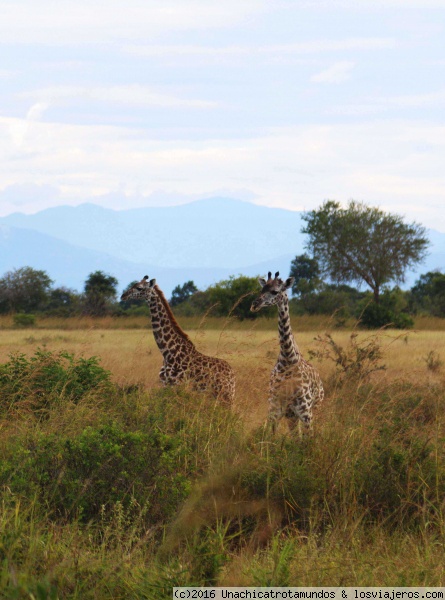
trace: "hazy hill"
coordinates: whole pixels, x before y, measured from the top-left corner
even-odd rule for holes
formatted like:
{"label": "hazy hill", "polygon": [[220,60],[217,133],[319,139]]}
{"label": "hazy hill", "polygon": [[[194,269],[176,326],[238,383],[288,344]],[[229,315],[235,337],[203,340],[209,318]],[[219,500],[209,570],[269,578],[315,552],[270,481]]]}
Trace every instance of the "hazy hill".
{"label": "hazy hill", "polygon": [[272,209],[230,199],[214,198],[174,207],[145,208],[116,211],[89,204],[72,207],[65,206],[48,209],[32,215],[16,213],[0,219],[0,223],[19,228],[31,229],[81,247],[106,253],[119,259],[133,262],[154,264],[160,267],[181,268],[197,267],[202,268],[235,268],[244,267],[286,254],[296,254],[302,252],[303,242],[300,213],[278,209]]}
{"label": "hazy hill", "polygon": [[175,286],[191,279],[202,290],[210,285],[233,274],[244,274],[252,276],[265,273],[272,268],[287,274],[293,255],[282,256],[270,261],[240,269],[222,268],[172,268],[158,267],[145,263],[139,263],[122,260],[102,252],[91,250],[70,244],[56,238],[35,231],[0,225],[0,276],[11,269],[27,266],[46,271],[57,285],[82,290],[85,280],[90,272],[100,270],[115,276],[119,282],[119,290],[123,290],[127,284],[146,275],[156,278],[168,296]]}
{"label": "hazy hill", "polygon": [[[304,251],[304,237],[301,233],[301,213],[279,209],[273,209],[231,199],[212,198],[184,205],[156,208],[144,208],[116,211],[89,204],[72,207],[63,206],[49,209],[30,215],[15,213],[0,219],[0,275],[8,270],[26,265],[46,270],[56,283],[81,290],[88,273],[100,269],[117,277],[121,290],[130,282],[146,274],[157,279],[167,294],[179,283],[192,279],[201,289],[232,274],[256,275],[278,270],[284,275],[288,275],[291,259]],[[430,230],[429,235],[432,242],[431,254],[415,273],[409,273],[406,285],[411,286],[419,274],[438,268],[445,268],[445,234]]]}

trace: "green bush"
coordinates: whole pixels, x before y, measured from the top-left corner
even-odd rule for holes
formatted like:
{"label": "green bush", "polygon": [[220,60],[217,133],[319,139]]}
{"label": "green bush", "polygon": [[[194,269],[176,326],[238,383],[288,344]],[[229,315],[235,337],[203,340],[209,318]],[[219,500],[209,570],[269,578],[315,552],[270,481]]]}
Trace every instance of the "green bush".
{"label": "green bush", "polygon": [[[420,437],[409,436],[392,423],[383,425],[366,456],[361,456],[354,466],[354,475],[358,501],[365,507],[370,518],[376,518],[391,525],[402,526],[404,522],[410,527],[419,523],[421,518],[428,519],[427,515],[437,509],[434,497],[438,492],[442,498],[444,492],[443,475],[431,455],[433,449],[429,441]],[[441,489],[436,488],[438,481],[442,481]]]}
{"label": "green bush", "polygon": [[372,296],[368,294],[363,298],[358,307],[360,311],[359,317],[361,325],[370,329],[375,328],[390,327],[400,329],[404,329],[412,327],[414,323],[409,313],[408,294],[396,286],[392,289],[385,289],[380,296],[380,301],[378,304],[372,300]]}
{"label": "green bush", "polygon": [[39,349],[29,358],[23,353],[12,354],[8,362],[0,365],[0,409],[7,409],[13,406],[17,408],[21,407],[36,411],[42,410],[63,399],[67,399],[77,402],[88,394],[111,388],[110,373],[99,365],[99,359],[95,357],[85,358],[75,358],[73,354],[65,352],[54,353]]}
{"label": "green bush", "polygon": [[441,317],[445,317],[445,274],[438,271],[432,271],[422,274],[411,289],[411,308],[416,311],[424,311],[435,316]]}
{"label": "green bush", "polygon": [[[218,316],[234,316],[240,320],[257,318],[258,314],[250,311],[251,304],[255,297],[259,295],[261,288],[257,277],[240,276],[236,277],[230,276],[228,280],[221,281],[209,287],[207,291],[208,295],[209,307],[214,306],[212,313]],[[262,316],[271,316],[275,314],[274,308],[266,308],[261,311]]]}
{"label": "green bush", "polygon": [[337,318],[343,320],[352,316],[355,312],[357,304],[362,300],[365,294],[345,284],[340,285],[330,284],[323,284],[314,292],[304,294],[294,301],[303,311],[312,314],[335,314]]}
{"label": "green bush", "polygon": [[360,319],[360,324],[364,327],[371,329],[384,327],[388,327],[399,329],[404,329],[412,327],[414,323],[413,319],[408,314],[401,312],[395,312],[388,307],[381,304],[376,304],[375,302],[371,302],[366,307],[362,313]]}
{"label": "green bush", "polygon": [[7,485],[12,493],[28,497],[37,497],[42,505],[47,506],[54,518],[74,518],[82,521],[99,520],[103,513],[108,514],[118,502],[126,509],[143,510],[148,521],[153,524],[165,520],[172,515],[187,493],[189,482],[177,469],[177,455],[180,449],[177,439],[157,431],[141,432],[127,431],[116,422],[98,427],[88,427],[74,436],[41,433],[20,448],[7,460],[3,460],[0,472],[0,485]]}
{"label": "green bush", "polygon": [[[47,410],[48,418],[40,421],[34,429],[24,427],[25,434],[9,435],[0,451],[0,489],[7,489],[15,498],[32,499],[47,512],[52,520],[89,522],[100,528],[106,523],[118,518],[145,531],[148,526],[155,531],[172,517],[189,492],[192,479],[206,470],[219,449],[228,444],[232,448],[236,447],[237,428],[234,424],[236,417],[227,410],[204,397],[191,394],[184,388],[163,388],[148,394],[137,388],[128,392],[116,388],[107,390],[105,400],[102,387],[100,411],[95,408],[95,401],[78,406],[66,403],[57,405],[57,410]],[[20,354],[12,363],[26,372],[30,362]]]}
{"label": "green bush", "polygon": [[24,328],[28,327],[32,327],[34,326],[36,322],[36,317],[32,314],[18,313],[14,315],[13,320],[14,326]]}

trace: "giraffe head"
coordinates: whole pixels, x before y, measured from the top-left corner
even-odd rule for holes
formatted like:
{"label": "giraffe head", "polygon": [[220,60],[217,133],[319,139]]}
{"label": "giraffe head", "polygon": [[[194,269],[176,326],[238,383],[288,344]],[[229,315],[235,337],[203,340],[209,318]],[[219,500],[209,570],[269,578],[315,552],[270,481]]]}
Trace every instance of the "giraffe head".
{"label": "giraffe head", "polygon": [[259,281],[262,287],[261,293],[253,302],[250,310],[255,313],[264,307],[280,304],[287,295],[286,290],[290,288],[294,282],[294,278],[290,277],[284,281],[279,277],[279,272],[275,272],[275,276],[272,280],[272,275],[269,271],[267,280],[264,278],[259,278]]}
{"label": "giraffe head", "polygon": [[139,282],[138,282],[125,291],[121,296],[121,301],[141,299],[148,299],[154,289],[156,283],[156,279],[149,280],[149,278],[147,275]]}

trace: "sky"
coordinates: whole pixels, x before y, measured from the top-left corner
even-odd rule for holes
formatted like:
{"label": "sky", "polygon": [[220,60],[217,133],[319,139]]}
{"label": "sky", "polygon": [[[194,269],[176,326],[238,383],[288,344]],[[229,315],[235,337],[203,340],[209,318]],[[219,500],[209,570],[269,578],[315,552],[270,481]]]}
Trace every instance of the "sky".
{"label": "sky", "polygon": [[312,210],[331,198],[344,204],[354,198],[445,233],[445,0],[75,0],[1,0],[0,11],[0,217],[16,211],[31,213],[53,206],[92,202],[115,209],[176,204],[216,195],[229,196],[263,205],[298,210]]}

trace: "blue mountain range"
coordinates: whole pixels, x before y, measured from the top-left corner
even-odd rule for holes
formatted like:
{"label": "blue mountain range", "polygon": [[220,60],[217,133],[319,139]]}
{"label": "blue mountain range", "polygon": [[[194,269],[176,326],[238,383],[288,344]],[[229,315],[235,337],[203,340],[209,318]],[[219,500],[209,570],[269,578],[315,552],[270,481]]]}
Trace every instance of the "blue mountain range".
{"label": "blue mountain range", "polygon": [[[299,212],[261,206],[228,198],[210,198],[178,206],[152,207],[123,210],[111,210],[89,203],[75,207],[63,206],[47,209],[30,215],[14,213],[0,219],[0,275],[11,269],[26,266],[45,270],[56,284],[80,290],[90,272],[100,270],[115,276],[122,290],[132,281],[142,278],[146,274],[156,278],[167,295],[176,285],[192,279],[200,289],[233,275],[263,275],[270,270],[287,276],[292,258],[304,252],[305,236],[301,231],[303,223]],[[430,253],[425,262],[407,276],[406,286],[411,286],[420,273],[445,268],[445,234],[429,229],[428,234],[432,244]]]}

